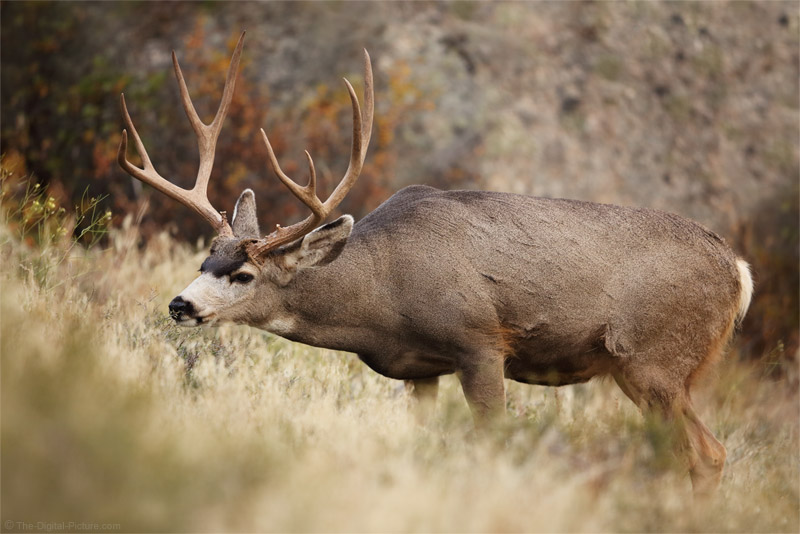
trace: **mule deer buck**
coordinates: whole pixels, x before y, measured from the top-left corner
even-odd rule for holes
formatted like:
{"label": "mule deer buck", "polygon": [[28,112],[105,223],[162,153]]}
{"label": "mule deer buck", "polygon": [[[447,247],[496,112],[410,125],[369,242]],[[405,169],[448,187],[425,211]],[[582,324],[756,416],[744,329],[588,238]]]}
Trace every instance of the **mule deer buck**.
{"label": "mule deer buck", "polygon": [[184,108],[198,139],[200,162],[195,186],[190,191],[175,186],[156,173],[121,97],[121,110],[144,166],[140,169],[127,160],[127,130],[123,130],[117,161],[126,172],[200,213],[218,233],[196,279],[169,304],[170,315],[182,326],[210,325],[224,321],[253,326],[308,345],[352,352],[379,374],[411,383],[415,399],[429,406],[436,399],[439,376],[456,373],[479,428],[505,411],[504,378],[530,384],[567,385],[609,374],[633,402],[672,421],[697,494],[712,492],[720,482],[727,451],[693,411],[690,387],[720,357],[736,325],[745,315],[754,289],[748,267],[716,234],[683,217],[654,210],[481,191],[442,191],[421,185],[402,189],[356,224],[349,214],[319,228],[354,185],[365,159],[373,122],[373,81],[369,56],[365,53],[365,90],[363,110],[352,86],[345,80],[353,108],[353,134],[349,166],[338,186],[324,203],[317,195],[314,164],[307,151],[310,182],[301,188],[281,170],[265,133],[261,130],[271,170],[312,213],[304,220],[263,237],[257,221],[254,193],[246,189],[237,200],[231,223],[209,203],[206,192],[214,158],[215,145],[232,96],[245,33],[234,51],[218,112],[209,126],[198,118],[173,51],[174,67]]}

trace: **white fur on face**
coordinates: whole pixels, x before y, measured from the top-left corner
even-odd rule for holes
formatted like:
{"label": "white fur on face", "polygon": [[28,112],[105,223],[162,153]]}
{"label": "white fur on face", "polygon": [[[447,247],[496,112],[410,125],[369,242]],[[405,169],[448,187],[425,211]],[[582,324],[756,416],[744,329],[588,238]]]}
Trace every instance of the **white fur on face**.
{"label": "white fur on face", "polygon": [[216,319],[217,311],[223,307],[228,299],[226,296],[226,291],[231,284],[228,277],[222,277],[218,278],[209,273],[203,273],[190,284],[179,296],[186,301],[191,303],[194,308],[194,321],[190,320],[184,321],[186,326],[194,326],[190,323],[201,324],[206,324]]}
{"label": "white fur on face", "polygon": [[[232,282],[230,276],[215,277],[211,272],[206,272],[197,277],[179,296],[191,303],[194,309],[194,315],[178,323],[182,326],[192,326],[209,325],[219,320],[227,320],[225,311],[238,303],[252,293],[257,282],[254,280],[248,283]],[[244,272],[254,276],[258,275],[257,269],[246,264],[233,275]]]}

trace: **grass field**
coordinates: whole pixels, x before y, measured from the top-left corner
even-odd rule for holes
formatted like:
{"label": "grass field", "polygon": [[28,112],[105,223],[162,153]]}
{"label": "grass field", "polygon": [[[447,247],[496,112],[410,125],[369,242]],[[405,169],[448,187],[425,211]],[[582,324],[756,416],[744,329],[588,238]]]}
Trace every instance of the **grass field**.
{"label": "grass field", "polygon": [[178,244],[165,235],[140,247],[134,225],[112,231],[107,249],[23,244],[6,226],[0,226],[2,362],[2,530],[21,530],[19,523],[82,522],[105,525],[111,531],[550,531],[676,531],[793,532],[799,531],[798,392],[767,378],[761,366],[745,367],[730,357],[720,365],[714,380],[698,395],[701,415],[728,450],[728,463],[719,495],[711,502],[693,503],[688,477],[677,470],[659,425],[645,421],[613,383],[600,381],[561,389],[507,383],[510,423],[488,439],[475,439],[468,409],[455,377],[443,378],[435,421],[427,428],[417,426],[408,411],[409,400],[402,384],[374,374],[354,356],[291,343],[261,331],[231,326],[202,330],[177,329],[166,316],[166,304],[194,277],[205,251]]}

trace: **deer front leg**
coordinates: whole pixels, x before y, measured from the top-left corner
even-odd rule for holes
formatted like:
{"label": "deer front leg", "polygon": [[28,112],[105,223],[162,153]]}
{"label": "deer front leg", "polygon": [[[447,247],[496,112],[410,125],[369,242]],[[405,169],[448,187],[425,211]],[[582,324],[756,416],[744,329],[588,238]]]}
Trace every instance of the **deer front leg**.
{"label": "deer front leg", "polygon": [[422,426],[426,426],[432,418],[434,413],[438,391],[438,377],[432,378],[405,380],[406,389],[411,393],[412,401],[412,409],[417,423]]}
{"label": "deer front leg", "polygon": [[473,415],[477,429],[482,430],[497,422],[501,421],[505,414],[504,365],[502,354],[494,351],[474,353],[464,358],[457,373],[464,393]]}

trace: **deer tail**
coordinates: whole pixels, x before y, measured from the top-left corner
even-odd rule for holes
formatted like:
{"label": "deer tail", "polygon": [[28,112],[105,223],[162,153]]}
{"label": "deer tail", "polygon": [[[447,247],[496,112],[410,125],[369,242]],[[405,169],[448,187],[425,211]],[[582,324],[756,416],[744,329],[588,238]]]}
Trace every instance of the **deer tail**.
{"label": "deer tail", "polygon": [[746,314],[752,299],[754,289],[754,285],[751,273],[750,266],[743,259],[739,258],[735,261],[739,275],[740,287],[738,309],[736,317],[736,326],[740,325]]}

